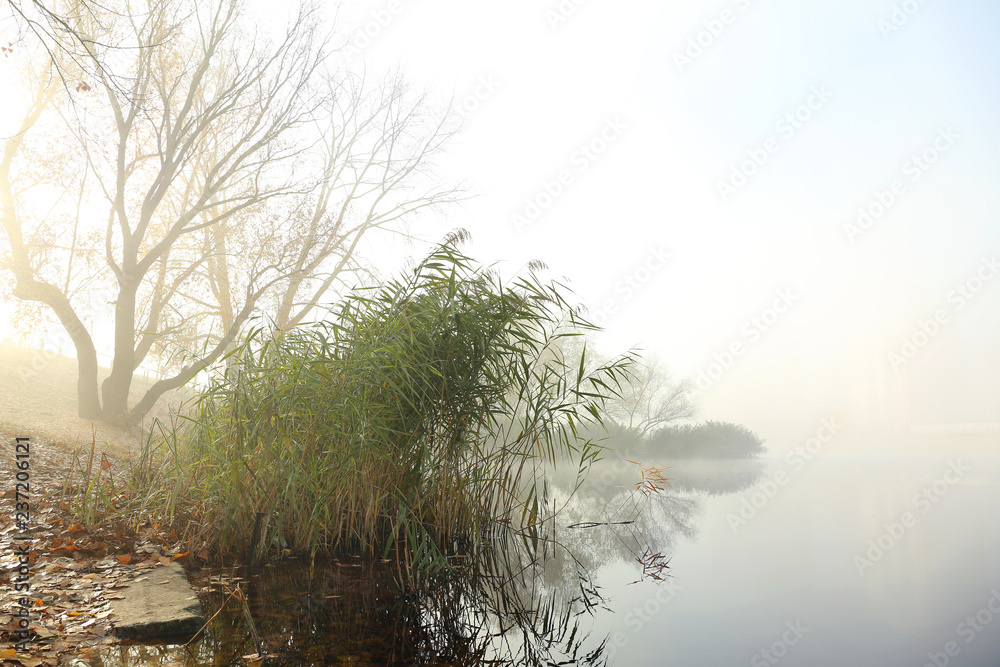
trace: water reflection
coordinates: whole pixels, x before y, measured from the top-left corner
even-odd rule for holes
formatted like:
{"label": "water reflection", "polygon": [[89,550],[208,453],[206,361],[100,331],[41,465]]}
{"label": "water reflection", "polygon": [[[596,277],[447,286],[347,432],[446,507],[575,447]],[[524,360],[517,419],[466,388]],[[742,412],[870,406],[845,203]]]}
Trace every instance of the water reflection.
{"label": "water reflection", "polygon": [[[533,541],[500,528],[493,534],[493,548],[460,576],[449,577],[420,594],[405,593],[397,583],[391,564],[330,563],[316,569],[310,579],[308,563],[295,562],[249,571],[230,571],[245,577],[251,615],[268,651],[278,656],[265,662],[274,665],[411,665],[556,664],[568,661],[581,665],[604,665],[605,638],[591,636],[588,611],[606,602],[581,567],[570,585],[546,586],[538,580],[540,546],[553,550],[547,535]],[[209,626],[204,637],[187,648],[175,645],[150,646],[124,645],[106,649],[99,655],[82,656],[89,664],[111,666],[225,665],[244,664],[256,648],[240,606],[230,601]],[[207,598],[206,613],[213,614],[223,606],[226,595],[212,592]],[[208,572],[194,578],[195,585],[208,585]]]}
{"label": "water reflection", "polygon": [[[554,503],[557,507],[573,496],[558,515],[558,543],[585,569],[592,572],[617,562],[638,563],[640,578],[650,577],[668,557],[679,538],[694,539],[697,534],[697,519],[704,497],[733,493],[751,487],[763,475],[764,465],[757,460],[737,459],[680,459],[663,471],[667,481],[658,492],[642,494],[643,471],[657,464],[633,463],[632,455],[612,453],[592,467],[586,480],[580,485],[571,472],[558,471],[550,475]],[[549,570],[558,570],[557,559],[546,567],[547,584],[556,585]],[[556,575],[565,584],[571,575]]]}
{"label": "water reflection", "polygon": [[[746,489],[761,475],[762,467],[754,461],[682,460],[663,472],[670,480],[654,493],[641,493],[642,468],[617,455],[596,463],[582,486],[571,473],[553,473],[548,480],[547,504],[562,510],[538,532],[522,535],[498,525],[488,537],[490,548],[472,558],[455,560],[463,574],[439,581],[420,594],[404,591],[393,563],[331,562],[310,573],[307,563],[292,561],[265,568],[226,571],[243,580],[256,630],[275,657],[264,662],[273,665],[525,665],[550,664],[602,665],[607,663],[607,637],[593,628],[593,612],[611,604],[591,577],[602,567],[621,562],[632,563],[638,580],[663,580],[670,576],[669,561],[677,538],[697,535],[696,520],[704,497]],[[85,657],[91,664],[112,667],[245,664],[256,648],[240,605],[219,591],[206,596],[206,611],[210,616],[223,608],[201,638],[187,647],[122,645]],[[196,586],[209,587],[213,571],[192,577]],[[611,525],[568,528],[586,522]]]}
{"label": "water reflection", "polygon": [[739,492],[751,487],[759,481],[764,471],[764,463],[756,459],[686,459],[672,466],[669,471],[671,489],[677,491],[701,492],[711,496],[716,496]]}
{"label": "water reflection", "polygon": [[[547,533],[521,538],[499,528],[491,537],[493,559],[481,561],[478,587],[463,577],[444,581],[423,596],[401,596],[387,564],[369,568],[333,564],[316,573],[310,590],[307,568],[295,564],[248,574],[254,619],[279,659],[269,664],[364,664],[419,665],[544,664],[575,660],[581,665],[747,665],[781,639],[789,624],[811,628],[781,665],[853,664],[886,666],[924,664],[952,641],[964,641],[970,615],[985,629],[960,647],[962,666],[993,667],[999,654],[995,592],[1000,589],[1000,538],[995,517],[1000,509],[1000,459],[953,449],[932,454],[874,458],[830,454],[803,469],[747,527],[734,532],[726,516],[737,511],[751,492],[745,485],[762,466],[731,462],[670,461],[670,483],[648,501],[636,502],[637,465],[609,459],[600,463]],[[104,652],[104,665],[245,665],[239,657],[253,650],[242,614],[235,606],[221,614],[206,637],[187,653],[174,647],[121,647]],[[954,455],[969,469],[959,481],[862,574],[855,563],[905,511],[915,512],[914,499],[950,469]],[[547,502],[558,505],[575,481],[552,477]],[[569,529],[570,523],[634,520],[632,524]],[[767,478],[786,461],[774,459]],[[217,609],[221,596],[214,596],[209,611]],[[746,469],[730,474],[728,466]]]}

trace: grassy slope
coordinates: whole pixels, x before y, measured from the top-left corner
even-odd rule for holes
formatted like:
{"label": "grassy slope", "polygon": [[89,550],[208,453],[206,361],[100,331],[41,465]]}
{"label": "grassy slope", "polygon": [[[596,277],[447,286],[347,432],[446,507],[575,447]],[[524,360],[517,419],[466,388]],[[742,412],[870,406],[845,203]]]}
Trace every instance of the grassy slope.
{"label": "grassy slope", "polygon": [[[96,439],[98,444],[107,443],[111,449],[121,452],[136,448],[143,436],[140,428],[124,430],[102,423],[77,417],[77,363],[75,359],[49,352],[0,343],[0,431],[6,436],[17,434],[55,442],[71,449],[78,444],[89,445],[93,437],[93,428],[97,428]],[[154,417],[166,419],[170,405],[176,408],[187,395],[179,392],[165,395],[143,422],[148,427]],[[153,379],[135,375],[131,388],[130,404],[134,404],[153,383]],[[111,372],[103,367],[99,369],[99,379],[103,380]]]}

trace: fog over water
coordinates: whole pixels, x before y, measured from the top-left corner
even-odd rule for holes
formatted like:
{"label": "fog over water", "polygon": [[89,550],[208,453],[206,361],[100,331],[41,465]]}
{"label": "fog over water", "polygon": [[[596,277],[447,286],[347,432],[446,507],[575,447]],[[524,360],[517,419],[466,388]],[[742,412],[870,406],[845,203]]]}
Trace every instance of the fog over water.
{"label": "fog over water", "polygon": [[[995,667],[1000,664],[1000,146],[1000,2],[985,0],[951,3],[910,0],[673,0],[513,0],[496,4],[459,0],[367,0],[334,7],[342,64],[378,77],[396,68],[440,105],[452,104],[464,130],[434,165],[434,180],[465,184],[472,199],[406,220],[408,238],[373,234],[360,243],[366,263],[381,280],[399,271],[457,227],[472,234],[462,251],[508,277],[541,259],[548,278],[565,282],[601,331],[594,344],[608,356],[636,347],[660,359],[676,378],[692,381],[698,419],[745,425],[764,440],[768,454],[755,460],[672,459],[653,450],[608,452],[560,515],[557,528],[567,554],[539,567],[538,586],[572,599],[580,567],[608,599],[585,620],[595,645],[606,638],[610,665]],[[635,497],[641,475],[632,455],[644,465],[661,464],[670,483],[647,499]],[[567,500],[577,481],[561,472],[552,478],[552,502]],[[0,302],[0,337],[13,337],[13,308]],[[263,27],[286,9],[251,1]],[[113,343],[110,328],[94,338],[103,355]],[[0,134],[10,136],[18,121],[2,112]]]}
{"label": "fog over water", "polygon": [[363,42],[369,62],[400,65],[433,90],[455,95],[467,128],[446,167],[481,194],[441,227],[464,225],[473,233],[472,255],[516,269],[535,257],[548,263],[553,276],[566,276],[596,319],[607,326],[603,347],[610,353],[636,345],[658,353],[676,373],[700,381],[702,416],[747,424],[782,452],[810,435],[823,417],[835,417],[850,431],[885,434],[929,427],[947,432],[986,423],[1000,438],[1000,358],[994,341],[1000,322],[998,197],[996,193],[998,128],[996,6],[985,1],[952,6],[882,2],[755,3],[506,3],[501,10],[444,1],[401,4],[384,27],[371,28],[384,4],[371,1],[344,15],[347,24],[376,34]]}
{"label": "fog over water", "polygon": [[[994,514],[1000,507],[1000,458],[967,448],[955,448],[952,456],[836,456],[816,458],[794,475],[785,460],[769,460],[761,483],[747,491],[699,497],[694,534],[679,538],[671,551],[671,578],[665,590],[648,582],[630,585],[637,572],[623,560],[602,570],[602,580],[622,586],[615,598],[616,613],[606,619],[619,643],[615,664],[771,664],[764,651],[790,665],[905,665],[948,664],[988,667],[1000,656],[1000,635],[994,630],[1000,619],[1000,536]],[[786,484],[767,485],[779,469],[792,475]]]}
{"label": "fog over water", "polygon": [[[698,381],[703,417],[746,423],[782,450],[807,435],[820,418],[836,416],[847,427],[881,433],[927,427],[1000,423],[1000,361],[994,337],[1000,329],[998,155],[997,6],[982,0],[958,6],[864,1],[766,4],[737,0],[707,6],[697,2],[514,2],[488,7],[448,0],[414,2],[369,0],[330,8],[344,66],[378,76],[394,67],[441,104],[452,103],[464,130],[436,164],[440,182],[463,182],[474,198],[445,211],[416,217],[407,224],[416,241],[374,236],[363,241],[365,260],[387,277],[457,226],[472,232],[467,253],[510,274],[537,258],[548,264],[551,277],[568,281],[594,320],[607,328],[600,345],[607,355],[637,346],[661,356],[674,373]],[[261,18],[283,19],[288,8],[250,3]],[[17,130],[13,107],[0,113],[5,136]],[[3,306],[3,336],[11,336],[11,308]],[[112,339],[109,328],[94,341],[107,353]]]}

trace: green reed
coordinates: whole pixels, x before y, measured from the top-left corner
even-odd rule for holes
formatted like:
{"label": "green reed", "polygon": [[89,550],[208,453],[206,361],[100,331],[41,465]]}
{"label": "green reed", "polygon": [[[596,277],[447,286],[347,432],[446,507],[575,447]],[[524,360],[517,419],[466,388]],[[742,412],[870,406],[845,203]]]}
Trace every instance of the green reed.
{"label": "green reed", "polygon": [[438,247],[405,278],[349,295],[335,308],[332,319],[279,332],[258,327],[243,337],[191,415],[150,437],[132,476],[145,519],[170,524],[185,516],[191,541],[211,545],[219,556],[245,553],[253,532],[260,532],[265,552],[329,553],[343,550],[398,558],[410,573],[430,573],[447,567],[449,557],[476,545],[492,524],[501,523],[529,533],[547,519],[542,470],[557,463],[575,465],[582,476],[601,448],[578,434],[601,423],[602,405],[628,381],[629,354],[588,372],[583,359],[571,368],[561,357],[562,339],[596,328],[576,315],[559,283],[542,283],[532,271],[508,284],[458,251],[450,240]]}

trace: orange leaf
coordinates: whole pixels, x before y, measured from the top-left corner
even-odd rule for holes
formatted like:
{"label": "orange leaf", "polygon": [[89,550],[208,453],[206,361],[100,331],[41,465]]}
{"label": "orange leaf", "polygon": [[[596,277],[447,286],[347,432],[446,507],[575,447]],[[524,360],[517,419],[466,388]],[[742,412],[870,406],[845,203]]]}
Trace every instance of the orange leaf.
{"label": "orange leaf", "polygon": [[125,554],[117,556],[118,561],[123,565],[128,565],[131,561],[131,554]]}

